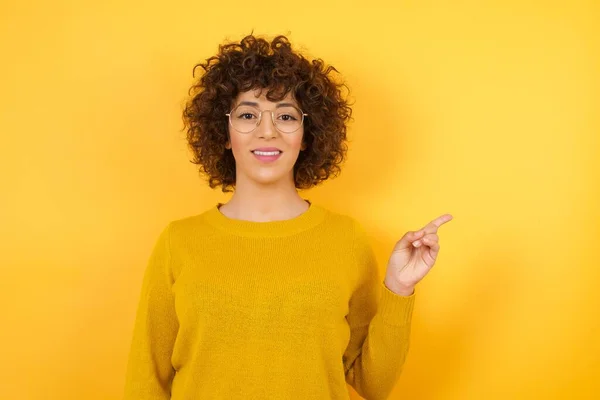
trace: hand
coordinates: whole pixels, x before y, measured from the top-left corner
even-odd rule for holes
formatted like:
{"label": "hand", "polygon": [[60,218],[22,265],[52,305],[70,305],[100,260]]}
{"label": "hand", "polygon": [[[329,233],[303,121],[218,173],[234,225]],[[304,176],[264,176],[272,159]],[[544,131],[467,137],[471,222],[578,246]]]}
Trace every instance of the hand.
{"label": "hand", "polygon": [[440,247],[437,232],[438,228],[445,223],[453,219],[452,215],[448,214],[444,214],[429,223],[423,228],[417,231],[409,231],[397,242],[390,257],[388,264],[384,283],[391,290],[398,294],[407,296],[413,293],[415,285],[428,273],[435,263]]}

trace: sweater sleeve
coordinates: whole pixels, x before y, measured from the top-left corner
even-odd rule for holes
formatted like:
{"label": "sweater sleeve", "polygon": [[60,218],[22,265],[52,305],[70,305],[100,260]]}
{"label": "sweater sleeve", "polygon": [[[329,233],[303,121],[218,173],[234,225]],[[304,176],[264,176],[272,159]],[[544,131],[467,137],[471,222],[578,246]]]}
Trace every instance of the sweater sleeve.
{"label": "sweater sleeve", "polygon": [[172,351],[178,329],[178,322],[174,307],[174,300],[171,288],[174,281],[170,263],[169,224],[161,233],[153,248],[143,278],[141,293],[137,310],[127,367],[124,400],[156,400],[171,399],[171,385],[175,372],[171,362]]}
{"label": "sweater sleeve", "polygon": [[350,329],[350,340],[343,356],[344,369],[347,382],[363,397],[369,400],[387,399],[400,375],[408,351],[411,322],[415,295],[405,296],[398,295],[386,287],[379,272],[376,259],[363,227],[355,221],[355,256],[358,263],[359,275],[359,283],[351,296],[347,318]]}

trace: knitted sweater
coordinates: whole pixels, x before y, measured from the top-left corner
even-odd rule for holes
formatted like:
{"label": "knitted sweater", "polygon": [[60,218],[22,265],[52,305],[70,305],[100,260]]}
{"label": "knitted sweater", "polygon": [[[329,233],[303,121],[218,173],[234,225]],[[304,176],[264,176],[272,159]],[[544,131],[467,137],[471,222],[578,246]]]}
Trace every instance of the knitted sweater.
{"label": "knitted sweater", "polygon": [[347,383],[368,400],[386,399],[397,381],[408,350],[411,319],[415,295],[401,296],[388,289],[384,284],[366,233],[356,220],[313,204],[300,216],[283,221],[256,222],[227,218],[219,209],[220,203],[200,214],[172,221],[164,228],[153,248],[144,275],[126,373],[125,400],[266,399],[349,399]]}

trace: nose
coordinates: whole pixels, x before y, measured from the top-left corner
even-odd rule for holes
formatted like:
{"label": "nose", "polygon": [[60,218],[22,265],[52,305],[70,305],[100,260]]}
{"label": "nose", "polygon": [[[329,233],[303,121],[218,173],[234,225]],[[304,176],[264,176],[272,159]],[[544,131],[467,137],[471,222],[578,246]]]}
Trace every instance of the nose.
{"label": "nose", "polygon": [[256,129],[256,131],[259,137],[269,138],[274,136],[278,133],[273,123],[272,115],[272,111],[268,110],[262,111],[262,113],[259,125]]}

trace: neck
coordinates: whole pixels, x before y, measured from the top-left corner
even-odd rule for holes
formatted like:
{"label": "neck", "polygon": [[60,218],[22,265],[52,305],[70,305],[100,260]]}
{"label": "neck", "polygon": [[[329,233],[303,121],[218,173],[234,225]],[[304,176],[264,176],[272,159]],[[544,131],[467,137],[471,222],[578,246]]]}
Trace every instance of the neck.
{"label": "neck", "polygon": [[259,222],[263,222],[285,220],[297,217],[303,213],[308,209],[309,205],[299,194],[291,181],[291,183],[267,185],[257,185],[254,183],[238,181],[233,196],[227,203],[220,207],[221,213],[230,218],[235,219]]}

